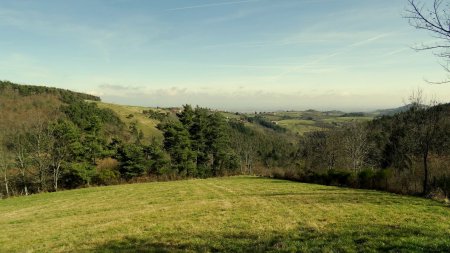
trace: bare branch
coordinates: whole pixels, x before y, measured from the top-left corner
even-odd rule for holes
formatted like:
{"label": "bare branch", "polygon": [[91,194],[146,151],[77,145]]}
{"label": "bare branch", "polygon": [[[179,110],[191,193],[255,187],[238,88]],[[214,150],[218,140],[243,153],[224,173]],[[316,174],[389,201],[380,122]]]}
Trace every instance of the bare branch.
{"label": "bare branch", "polygon": [[[450,73],[448,66],[450,62],[450,16],[447,11],[449,4],[448,2],[443,3],[450,0],[435,0],[430,4],[431,0],[426,4],[427,0],[408,0],[409,6],[405,11],[407,15],[403,17],[409,20],[410,25],[418,29],[427,31],[431,33],[431,36],[439,40],[440,41],[433,44],[422,44],[419,46],[411,47],[417,51],[421,51],[428,50],[433,51],[434,55],[444,60],[445,64],[441,64],[441,65],[447,73]],[[450,83],[450,79],[447,81],[440,81],[438,82],[426,81],[431,84],[435,84]]]}

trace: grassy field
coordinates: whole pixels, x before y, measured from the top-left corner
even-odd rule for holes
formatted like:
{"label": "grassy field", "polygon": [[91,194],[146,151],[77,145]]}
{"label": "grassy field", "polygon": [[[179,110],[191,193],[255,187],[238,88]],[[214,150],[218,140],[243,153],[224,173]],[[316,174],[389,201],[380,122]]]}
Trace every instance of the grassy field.
{"label": "grassy field", "polygon": [[373,117],[329,117],[331,118],[326,118],[322,119],[323,122],[330,123],[339,123],[356,122],[360,122],[369,121],[373,119]]}
{"label": "grassy field", "polygon": [[233,252],[278,251],[361,252],[390,251],[395,252],[450,251],[450,208],[430,200],[371,191],[331,187],[252,177],[233,177],[227,178],[139,184],[92,188],[0,200],[0,252],[129,252],[226,251]]}
{"label": "grassy field", "polygon": [[298,119],[300,120],[293,119],[289,119],[291,120],[282,120],[278,121],[278,125],[290,130],[291,131],[298,134],[302,135],[308,132],[325,130],[321,128],[314,125],[316,122],[312,120],[304,120]]}
{"label": "grassy field", "polygon": [[[151,138],[155,138],[162,141],[162,133],[156,127],[159,121],[150,118],[142,113],[144,109],[145,110],[151,109],[155,110],[154,108],[135,106],[131,106],[114,104],[101,102],[94,102],[101,108],[107,108],[113,110],[125,124],[129,127],[133,122],[136,123],[136,127],[143,132],[144,136],[146,140],[150,140]],[[132,118],[128,116],[133,115]]]}
{"label": "grassy field", "polygon": [[[332,111],[334,112],[323,112],[311,110],[306,111],[268,112],[258,114],[258,116],[275,123],[282,127],[300,135],[304,135],[306,133],[316,131],[323,131],[354,122],[363,122],[372,120],[376,115],[372,113],[368,113],[364,116],[359,116],[347,117],[344,112]],[[249,117],[254,117],[254,114],[245,114]]]}

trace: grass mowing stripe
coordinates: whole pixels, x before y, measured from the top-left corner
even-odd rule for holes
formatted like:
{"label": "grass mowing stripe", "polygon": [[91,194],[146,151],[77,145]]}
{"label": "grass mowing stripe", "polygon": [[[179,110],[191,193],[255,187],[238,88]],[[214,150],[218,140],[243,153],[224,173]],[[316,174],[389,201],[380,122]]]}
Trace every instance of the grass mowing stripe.
{"label": "grass mowing stripe", "polygon": [[450,208],[430,200],[367,190],[358,190],[298,183],[280,180],[252,177],[221,178],[99,187],[14,198],[0,201],[0,252],[66,252],[75,251],[98,252],[197,251],[237,252],[242,251],[295,251],[364,252],[390,251],[397,252],[450,251]]}

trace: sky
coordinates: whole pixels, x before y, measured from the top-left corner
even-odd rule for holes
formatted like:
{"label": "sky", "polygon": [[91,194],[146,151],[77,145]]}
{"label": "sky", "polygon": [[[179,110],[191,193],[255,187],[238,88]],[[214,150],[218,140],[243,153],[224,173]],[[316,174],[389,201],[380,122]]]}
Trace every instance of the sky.
{"label": "sky", "polygon": [[85,0],[71,1],[49,0],[0,0],[0,79],[24,84],[43,85],[80,91],[100,96],[103,101],[124,104],[150,106],[179,106],[187,103],[216,109],[243,111],[306,110],[304,109],[359,111],[397,107],[405,104],[413,90],[421,89],[429,96],[443,102],[450,102],[450,84],[431,85],[424,80],[440,81],[447,76],[432,52],[417,52],[411,47],[434,40],[428,33],[414,29],[404,17],[407,0],[141,0]]}

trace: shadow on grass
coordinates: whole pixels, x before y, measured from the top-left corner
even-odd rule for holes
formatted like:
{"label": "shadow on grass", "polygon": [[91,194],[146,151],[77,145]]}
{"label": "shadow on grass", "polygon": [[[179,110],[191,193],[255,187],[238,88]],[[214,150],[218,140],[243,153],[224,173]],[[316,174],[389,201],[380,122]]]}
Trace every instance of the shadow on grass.
{"label": "shadow on grass", "polygon": [[221,233],[208,233],[184,238],[187,239],[159,236],[165,240],[157,241],[152,238],[145,239],[133,237],[126,237],[122,240],[112,240],[92,250],[96,252],[450,252],[450,239],[446,234],[430,229],[408,228],[392,225],[384,225],[362,224],[360,228],[342,227],[338,230],[322,231],[312,228],[303,227],[284,233],[275,233],[265,236],[260,236],[242,233],[233,234]]}
{"label": "shadow on grass", "polygon": [[423,206],[425,202],[427,207],[446,207],[441,203],[418,197],[405,196],[375,191],[361,190],[357,191],[344,189],[337,189],[332,191],[328,190],[318,189],[311,191],[303,191],[281,192],[257,193],[243,194],[246,196],[253,196],[266,198],[270,200],[270,198],[285,197],[299,198],[299,202],[302,199],[310,199],[316,203],[333,204],[337,203],[344,204],[370,204],[386,206],[395,205],[416,206]]}
{"label": "shadow on grass", "polygon": [[173,235],[169,235],[160,241],[156,241],[152,238],[145,239],[134,237],[126,237],[122,240],[113,240],[99,246],[92,251],[97,252],[266,252],[271,246],[267,243],[271,241],[258,239],[259,236],[239,233],[240,234],[228,234],[206,233],[201,235],[193,235],[188,238],[184,238],[187,242],[179,242],[185,240],[180,240],[183,236],[179,238],[173,238]]}
{"label": "shadow on grass", "polygon": [[323,232],[313,228],[300,228],[296,231],[287,234],[282,237],[274,237],[273,242],[278,242],[269,250],[289,252],[295,251],[308,252],[450,252],[450,239],[444,234],[431,230],[425,230],[417,228],[408,228],[392,225],[380,225],[366,224],[356,228],[340,228],[340,231],[327,232]]}

